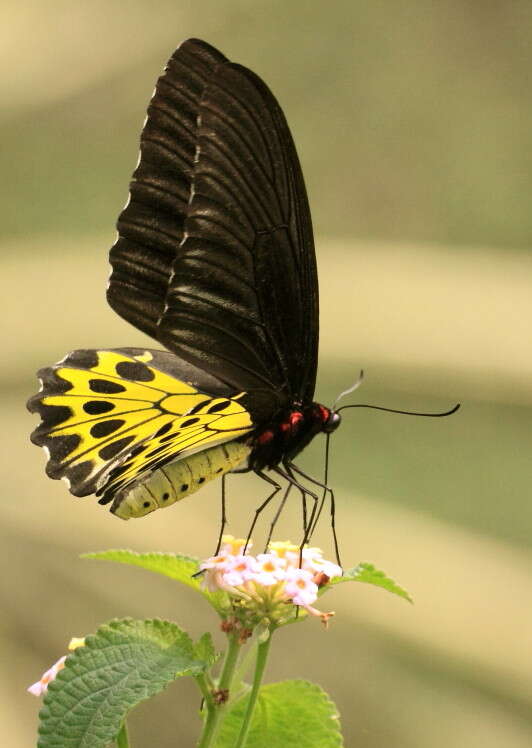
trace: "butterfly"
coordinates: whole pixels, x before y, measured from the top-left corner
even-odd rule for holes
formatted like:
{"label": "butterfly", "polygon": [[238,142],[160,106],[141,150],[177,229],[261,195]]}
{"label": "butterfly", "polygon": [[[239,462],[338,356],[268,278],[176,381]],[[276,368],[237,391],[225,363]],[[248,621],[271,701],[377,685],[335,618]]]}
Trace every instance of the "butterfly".
{"label": "butterfly", "polygon": [[250,70],[229,60],[206,42],[190,38],[174,52],[156,86],[141,137],[140,159],[131,181],[129,201],[117,221],[118,237],[110,252],[112,271],[106,296],[114,311],[167,350],[128,348],[73,351],[57,364],[40,370],[41,390],[27,405],[42,418],[30,439],[48,453],[47,475],[66,480],[74,496],[95,495],[121,519],[142,516],[186,497],[208,481],[235,469],[252,470],[278,490],[277,475],[302,489],[293,460],[318,432],[331,433],[340,423],[340,414],[314,401],[318,343],[318,283],[310,212],[299,160],[283,111],[264,82]]}

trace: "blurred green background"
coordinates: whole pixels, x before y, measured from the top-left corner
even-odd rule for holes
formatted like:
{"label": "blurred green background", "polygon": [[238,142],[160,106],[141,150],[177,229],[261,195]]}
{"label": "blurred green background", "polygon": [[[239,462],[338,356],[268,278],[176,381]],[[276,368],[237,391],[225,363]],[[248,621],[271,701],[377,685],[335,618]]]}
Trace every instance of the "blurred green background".
{"label": "blurred green background", "polygon": [[[524,748],[532,743],[532,511],[530,499],[532,437],[531,258],[532,102],[529,85],[532,56],[532,4],[523,1],[361,2],[134,1],[50,2],[5,0],[1,11],[0,162],[3,181],[1,212],[4,325],[1,373],[4,497],[2,514],[3,584],[1,715],[2,745],[23,748],[35,744],[38,703],[23,690],[65,651],[66,642],[114,616],[172,616],[195,636],[217,622],[192,593],[141,571],[77,559],[80,552],[114,547],[210,554],[218,523],[218,488],[210,486],[178,507],[127,524],[116,520],[92,499],[73,500],[62,483],[44,478],[44,455],[28,442],[34,423],[23,404],[36,388],[35,370],[76,348],[151,344],[106,307],[107,254],[137,155],[139,132],[155,79],[178,42],[192,35],[204,38],[264,77],[284,108],[298,146],[314,215],[321,290],[321,345],[318,399],[330,404],[364,366],[368,378],[355,399],[394,407],[437,410],[462,401],[462,411],[447,420],[416,419],[363,410],[347,411],[342,429],[335,436],[331,479],[336,487],[343,562],[373,561],[412,591],[414,607],[375,589],[342,585],[323,602],[338,612],[328,633],[310,621],[279,632],[267,678],[308,677],[325,686],[339,706],[347,746],[358,748]],[[192,684],[183,680],[132,715],[134,746],[193,746],[199,700]],[[255,478],[231,478],[230,530],[242,535],[264,489]],[[278,536],[298,538],[299,508],[292,506]],[[315,471],[324,445],[317,439],[300,462]],[[318,542],[331,554],[330,534],[324,521]]]}

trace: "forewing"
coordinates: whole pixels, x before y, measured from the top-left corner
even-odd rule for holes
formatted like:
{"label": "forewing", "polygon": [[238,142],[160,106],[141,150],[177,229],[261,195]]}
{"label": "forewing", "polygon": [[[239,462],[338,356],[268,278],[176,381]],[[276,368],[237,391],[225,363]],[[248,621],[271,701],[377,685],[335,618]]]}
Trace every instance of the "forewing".
{"label": "forewing", "polygon": [[[134,176],[131,202],[119,221],[120,240],[112,252],[113,272],[109,295],[112,306],[134,324],[149,332],[180,357],[242,389],[275,391],[280,403],[312,398],[315,380],[318,327],[318,303],[316,269],[310,216],[302,175],[292,138],[281,109],[264,83],[247,69],[231,63],[202,41],[190,40],[178,49],[157,86],[141,142],[165,142],[166,151],[180,152],[185,142],[188,158],[149,155],[146,144],[142,147],[140,164]],[[150,308],[139,324],[127,305],[148,303],[148,295],[138,278],[145,276],[130,232],[131,225],[135,227],[136,239],[158,262],[164,257],[164,269],[159,274],[160,283],[150,283]],[[178,98],[173,92],[181,92],[193,69],[195,77],[194,95]],[[164,178],[164,200],[152,191],[152,180]],[[180,200],[168,198],[175,185],[179,185]],[[173,123],[170,137],[166,119]],[[132,291],[141,301],[132,302]],[[191,162],[192,144],[196,155]]]}
{"label": "forewing", "polygon": [[195,40],[189,40],[180,46],[169,61],[163,74],[158,80],[141,136],[139,163],[131,179],[129,201],[117,220],[118,238],[110,253],[110,261],[113,269],[108,287],[108,301],[114,310],[137,328],[157,339],[157,322],[162,315],[174,259],[183,235],[183,226],[190,195],[193,168],[197,142],[197,121],[199,102],[204,88],[215,68],[225,57],[211,47]]}
{"label": "forewing", "polygon": [[[181,368],[175,356],[161,352],[137,349],[77,350],[54,366],[41,370],[42,390],[28,402],[29,410],[40,413],[41,423],[32,434],[32,441],[46,449],[48,455],[47,474],[53,478],[66,478],[71,492],[77,497],[102,492],[110,500],[115,491],[165,462],[209,446],[244,435],[254,427],[249,413],[240,401],[245,394],[229,391],[225,385],[206,379],[210,389],[209,395],[182,377],[176,378],[172,372]],[[203,377],[200,371],[195,379]],[[186,373],[193,374],[189,366]]]}

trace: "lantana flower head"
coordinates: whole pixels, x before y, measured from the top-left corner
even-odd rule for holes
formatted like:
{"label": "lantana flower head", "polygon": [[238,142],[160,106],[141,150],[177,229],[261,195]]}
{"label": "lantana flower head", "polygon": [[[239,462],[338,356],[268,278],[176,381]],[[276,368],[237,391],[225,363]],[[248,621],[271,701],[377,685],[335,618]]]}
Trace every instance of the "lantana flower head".
{"label": "lantana flower head", "polygon": [[259,622],[279,625],[293,616],[290,604],[303,607],[308,613],[320,617],[325,623],[334,613],[323,613],[312,606],[318,596],[318,590],[334,577],[341,576],[342,570],[338,565],[323,559],[321,549],[305,547],[301,553],[299,547],[288,541],[274,541],[268,547],[267,552],[253,556],[248,553],[245,541],[235,539],[231,536],[224,536],[219,555],[205,560],[200,566],[204,573],[204,584],[211,590],[222,589],[229,593],[233,601],[233,607],[239,614],[242,624],[253,626]]}

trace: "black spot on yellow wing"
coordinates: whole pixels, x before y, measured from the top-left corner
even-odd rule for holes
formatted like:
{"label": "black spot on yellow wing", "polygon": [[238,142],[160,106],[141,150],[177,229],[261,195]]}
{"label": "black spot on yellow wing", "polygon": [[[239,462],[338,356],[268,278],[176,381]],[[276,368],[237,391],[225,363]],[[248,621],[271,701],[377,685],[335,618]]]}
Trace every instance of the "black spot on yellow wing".
{"label": "black spot on yellow wing", "polygon": [[117,382],[100,379],[90,379],[89,384],[90,390],[95,393],[104,394],[116,394],[126,392],[126,387]]}
{"label": "black spot on yellow wing", "polygon": [[162,452],[167,448],[164,444],[151,451],[146,454],[146,459],[152,458],[153,457]]}
{"label": "black spot on yellow wing", "polygon": [[222,400],[222,401],[217,402],[210,406],[207,411],[209,413],[213,413],[220,412],[224,410],[230,405],[230,401],[226,400]]}
{"label": "black spot on yellow wing", "polygon": [[163,436],[165,437],[160,439],[161,443],[166,443],[173,440],[177,434],[178,433],[173,433],[165,436]]}
{"label": "black spot on yellow wing", "polygon": [[100,449],[98,453],[100,457],[104,460],[109,460],[115,457],[133,441],[135,437],[134,436],[130,436],[119,440],[112,442],[108,444],[104,447]]}
{"label": "black spot on yellow wing", "polygon": [[152,370],[143,363],[139,362],[124,361],[117,364],[115,368],[118,376],[124,379],[140,382],[149,382],[154,380],[155,376]]}
{"label": "black spot on yellow wing", "polygon": [[190,418],[181,423],[181,427],[184,429],[188,428],[193,425],[194,425],[200,421],[200,419],[196,417],[192,418]]}
{"label": "black spot on yellow wing", "polygon": [[65,366],[89,370],[97,366],[98,362],[98,351],[90,349],[82,349],[71,352],[59,363]]}
{"label": "black spot on yellow wing", "polygon": [[104,400],[91,400],[83,403],[83,409],[87,414],[92,415],[101,415],[110,411],[115,408],[115,404]]}
{"label": "black spot on yellow wing", "polygon": [[159,437],[164,435],[165,434],[170,430],[172,426],[171,421],[160,428],[155,435],[155,437]]}
{"label": "black spot on yellow wing", "polygon": [[106,420],[95,423],[90,429],[90,435],[96,438],[101,438],[110,435],[123,426],[127,422],[123,419],[115,419],[113,420]]}
{"label": "black spot on yellow wing", "polygon": [[194,415],[197,411],[202,409],[209,401],[210,403],[210,398],[208,398],[201,401],[196,405],[188,411],[188,415]]}

